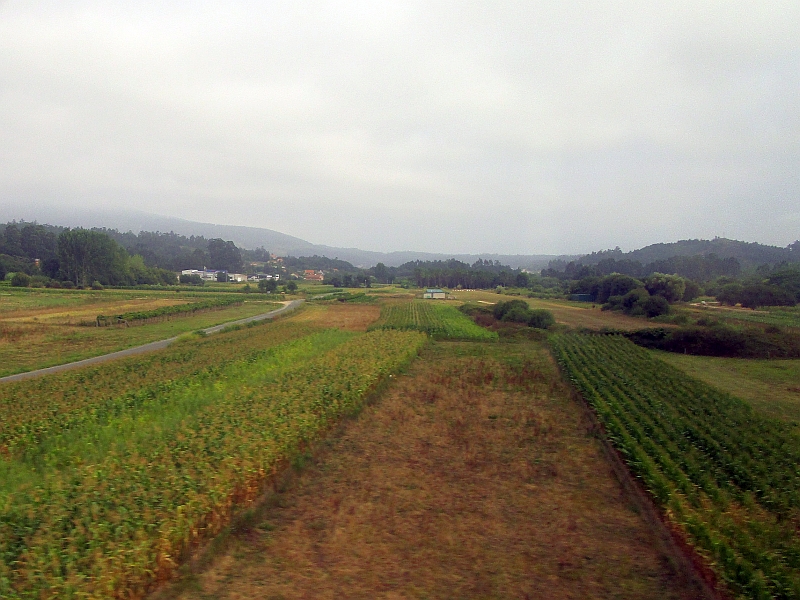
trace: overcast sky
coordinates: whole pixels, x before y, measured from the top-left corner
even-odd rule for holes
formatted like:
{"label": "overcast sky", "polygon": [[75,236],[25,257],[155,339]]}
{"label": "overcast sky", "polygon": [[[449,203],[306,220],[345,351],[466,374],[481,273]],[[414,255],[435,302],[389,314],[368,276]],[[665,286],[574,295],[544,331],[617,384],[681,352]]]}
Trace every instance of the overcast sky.
{"label": "overcast sky", "polygon": [[0,1],[0,202],[30,221],[49,206],[130,208],[206,222],[267,227],[317,243],[384,251],[409,249],[436,252],[575,253],[619,246],[626,250],[657,242],[720,236],[785,246],[800,237],[800,1],[582,2],[554,1],[426,2],[234,2]]}

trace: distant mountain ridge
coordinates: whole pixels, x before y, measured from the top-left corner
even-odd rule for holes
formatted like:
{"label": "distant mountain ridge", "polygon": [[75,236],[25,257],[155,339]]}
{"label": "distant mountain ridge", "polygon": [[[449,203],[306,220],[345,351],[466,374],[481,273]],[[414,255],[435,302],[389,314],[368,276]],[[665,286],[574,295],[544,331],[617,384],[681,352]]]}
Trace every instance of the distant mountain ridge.
{"label": "distant mountain ridge", "polygon": [[205,223],[135,211],[111,211],[76,209],[20,210],[0,207],[0,222],[22,219],[55,225],[74,227],[104,227],[124,232],[129,231],[174,232],[182,235],[231,240],[239,247],[253,249],[260,247],[282,256],[323,256],[345,260],[359,267],[368,268],[381,262],[388,266],[397,266],[415,260],[429,261],[454,259],[471,264],[480,258],[535,272],[549,266],[562,270],[571,260],[588,266],[606,259],[637,261],[646,264],[676,256],[689,256],[715,254],[721,258],[735,257],[744,269],[766,264],[800,261],[800,240],[784,248],[722,238],[710,240],[692,239],[668,243],[656,243],[633,251],[623,252],[619,248],[582,255],[510,255],[490,253],[474,254],[453,254],[412,251],[381,252],[314,244],[303,239],[266,228]]}
{"label": "distant mountain ridge", "polygon": [[314,244],[300,238],[269,229],[245,226],[219,225],[163,216],[137,211],[59,210],[50,209],[31,214],[32,211],[19,212],[0,209],[0,222],[23,219],[43,224],[76,227],[117,229],[121,232],[133,231],[172,232],[187,236],[200,236],[230,240],[240,247],[250,249],[261,247],[279,256],[310,256],[317,255],[344,260],[360,267],[371,267],[381,262],[388,266],[397,266],[413,260],[445,260],[454,258],[472,264],[479,258],[499,261],[514,268],[522,268],[532,271],[538,271],[547,266],[550,261],[558,258],[572,260],[579,256],[476,254],[452,254],[409,251],[381,252]]}
{"label": "distant mountain ridge", "polygon": [[580,264],[593,265],[607,259],[637,261],[643,264],[647,264],[679,256],[716,255],[720,258],[736,258],[743,268],[751,268],[766,264],[774,265],[784,262],[800,262],[800,241],[796,241],[784,248],[723,238],[715,238],[711,240],[691,239],[668,243],[657,243],[633,251],[623,252],[618,248],[584,255],[575,261]]}

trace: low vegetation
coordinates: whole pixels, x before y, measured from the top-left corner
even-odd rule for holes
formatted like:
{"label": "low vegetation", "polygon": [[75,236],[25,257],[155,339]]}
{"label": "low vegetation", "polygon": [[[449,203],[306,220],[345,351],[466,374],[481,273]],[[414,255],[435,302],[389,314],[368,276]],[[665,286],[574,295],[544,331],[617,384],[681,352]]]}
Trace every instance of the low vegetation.
{"label": "low vegetation", "polygon": [[800,547],[795,525],[800,514],[800,439],[787,424],[759,415],[745,402],[694,379],[656,359],[621,336],[610,336],[565,334],[552,337],[552,346],[561,368],[597,414],[610,439],[671,520],[684,532],[690,542],[706,557],[720,578],[736,593],[753,598],[795,598],[800,596]]}
{"label": "low vegetation", "polygon": [[487,341],[496,341],[498,337],[497,333],[488,330],[477,325],[455,307],[441,302],[421,300],[414,300],[410,302],[388,302],[382,307],[380,320],[370,327],[376,329],[386,329],[411,330],[424,332],[438,339]]}
{"label": "low vegetation", "polygon": [[699,600],[702,596],[671,569],[671,561],[638,513],[618,498],[621,492],[577,403],[573,401],[541,344],[445,343],[433,343],[379,399],[307,457],[297,478],[282,485],[228,537],[224,552],[185,580],[157,597],[187,600],[198,598],[470,598],[601,598],[669,600]]}
{"label": "low vegetation", "polygon": [[629,339],[646,348],[696,355],[765,359],[774,358],[800,358],[800,335],[774,327],[769,328],[739,327],[715,322],[708,326],[695,326],[667,329],[661,328],[645,329],[625,334]]}
{"label": "low vegetation", "polygon": [[657,357],[692,376],[720,389],[747,401],[758,411],[767,416],[780,419],[788,422],[800,424],[800,359],[789,360],[771,359],[748,359],[696,356],[677,353],[657,352]]}
{"label": "low vegetation", "polygon": [[[278,303],[268,301],[264,296],[225,293],[128,290],[92,291],[88,290],[34,289],[5,288],[0,305],[0,376],[71,362],[163,339],[242,318],[258,315],[280,307]],[[147,326],[129,328],[84,326],[97,324],[97,314],[120,315],[125,313],[154,314],[169,312],[171,317],[154,317],[133,323]],[[207,303],[213,307],[187,313],[185,306]]]}
{"label": "low vegetation", "polygon": [[[327,429],[340,415],[357,410],[371,391],[415,356],[427,338],[419,333],[381,330],[362,335],[332,329],[268,347],[220,367],[216,365],[139,393],[127,388],[117,403],[98,392],[86,394],[73,374],[74,389],[60,395],[72,418],[67,427],[52,411],[40,411],[39,428],[20,414],[1,466],[4,475],[0,487],[0,595],[5,599],[50,596],[62,598],[138,596],[152,583],[169,575],[187,551],[201,539],[220,531],[236,509],[258,497],[264,484],[284,464]],[[251,328],[224,335],[258,337]],[[188,350],[203,340],[183,346]],[[126,364],[137,371],[136,361]]]}
{"label": "low vegetation", "polygon": [[98,315],[95,322],[99,326],[108,326],[123,322],[130,325],[139,322],[154,322],[179,315],[190,315],[198,312],[216,309],[229,306],[240,305],[244,302],[242,297],[223,297],[210,299],[192,303],[166,306],[151,310],[141,311],[132,311],[112,316]]}

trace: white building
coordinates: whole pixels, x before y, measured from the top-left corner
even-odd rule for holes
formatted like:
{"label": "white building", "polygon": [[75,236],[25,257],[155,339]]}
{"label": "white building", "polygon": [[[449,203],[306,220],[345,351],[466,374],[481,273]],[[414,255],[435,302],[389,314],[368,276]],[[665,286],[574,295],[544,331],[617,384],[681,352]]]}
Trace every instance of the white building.
{"label": "white building", "polygon": [[428,288],[423,294],[423,298],[428,299],[447,299],[447,293],[440,289],[434,289]]}

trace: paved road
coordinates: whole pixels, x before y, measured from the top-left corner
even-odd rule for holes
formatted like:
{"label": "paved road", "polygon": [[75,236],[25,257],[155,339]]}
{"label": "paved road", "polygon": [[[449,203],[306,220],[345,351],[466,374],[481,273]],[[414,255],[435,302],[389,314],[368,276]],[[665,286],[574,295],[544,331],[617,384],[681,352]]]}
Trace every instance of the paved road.
{"label": "paved road", "polygon": [[[86,359],[74,362],[12,375],[0,377],[0,382],[11,382],[72,369],[79,368],[112,360],[162,349],[167,347],[181,336],[176,336],[171,338],[149,343],[144,345]],[[302,300],[287,301],[283,307],[269,312],[203,329],[206,334],[213,334],[233,325],[238,325],[272,318],[279,314],[295,309],[304,301]]]}

